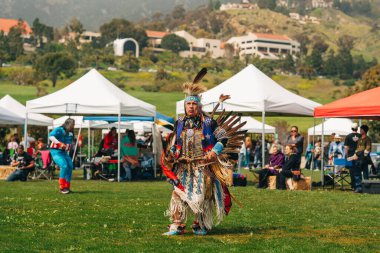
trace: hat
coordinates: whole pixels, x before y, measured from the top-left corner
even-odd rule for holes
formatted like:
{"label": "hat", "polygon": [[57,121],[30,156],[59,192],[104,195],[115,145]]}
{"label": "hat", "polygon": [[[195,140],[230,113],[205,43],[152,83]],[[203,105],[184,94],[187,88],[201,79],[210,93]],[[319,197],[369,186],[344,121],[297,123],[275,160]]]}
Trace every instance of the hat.
{"label": "hat", "polygon": [[339,134],[335,134],[334,139],[342,139],[342,138]]}
{"label": "hat", "polygon": [[367,133],[369,129],[370,128],[366,125],[361,125],[360,128]]}
{"label": "hat", "polygon": [[351,126],[352,129],[356,129],[357,130],[358,129],[358,125],[355,121]]}

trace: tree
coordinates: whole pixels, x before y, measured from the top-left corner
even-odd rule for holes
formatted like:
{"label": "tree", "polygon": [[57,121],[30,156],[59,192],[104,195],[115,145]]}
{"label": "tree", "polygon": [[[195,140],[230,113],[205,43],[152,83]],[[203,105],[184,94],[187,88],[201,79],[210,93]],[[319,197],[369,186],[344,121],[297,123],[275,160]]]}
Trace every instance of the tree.
{"label": "tree", "polygon": [[9,59],[9,45],[7,35],[6,37],[3,31],[0,31],[0,68],[2,67],[3,63]]}
{"label": "tree", "polygon": [[124,19],[113,19],[111,22],[104,24],[100,27],[100,31],[102,35],[101,38],[101,46],[104,46],[118,38],[131,38],[135,39],[138,43],[141,51],[147,44],[147,36],[145,30],[139,27],[137,27],[131,22]]}
{"label": "tree", "polygon": [[45,37],[48,43],[54,40],[54,31],[53,27],[49,26],[46,25],[40,22],[39,18],[37,18],[33,21],[32,28],[34,41],[33,43],[34,45],[42,48],[44,46],[44,42],[43,38]]}
{"label": "tree", "polygon": [[343,35],[345,36],[340,37],[337,42],[337,45],[339,49],[337,56],[337,70],[340,77],[340,78],[344,79],[348,79],[352,77],[354,68],[353,58],[351,54],[351,51],[354,45],[355,38],[352,38],[354,37],[347,35]]}
{"label": "tree", "polygon": [[37,59],[36,63],[34,67],[38,75],[44,78],[50,79],[52,82],[54,88],[58,79],[62,74],[68,77],[72,76],[75,72],[77,65],[73,58],[63,53],[47,53],[38,59]]}
{"label": "tree", "polygon": [[186,11],[184,8],[184,7],[181,3],[180,5],[176,5],[172,11],[171,14],[172,18],[176,20],[183,19],[185,17]]}
{"label": "tree", "polygon": [[274,10],[276,8],[277,4],[276,5],[276,0],[258,0],[257,3],[258,7],[262,9],[267,9]]}
{"label": "tree", "polygon": [[297,40],[300,44],[300,51],[302,55],[306,55],[308,51],[307,45],[311,42],[310,41],[307,35],[303,34],[299,34],[294,37],[296,41]]}
{"label": "tree", "polygon": [[136,72],[138,71],[140,67],[139,65],[139,61],[131,51],[129,51],[122,57],[121,61],[123,70],[130,72]]}
{"label": "tree", "polygon": [[337,75],[337,68],[336,63],[337,59],[336,59],[334,50],[330,49],[328,53],[327,52],[327,57],[326,61],[325,61],[323,66],[324,74],[328,76],[333,76]]}
{"label": "tree", "polygon": [[282,70],[286,72],[293,73],[295,73],[295,63],[292,55],[291,54],[287,54],[285,58],[286,59],[281,60],[280,65]]}
{"label": "tree", "polygon": [[[362,81],[354,86],[353,88],[348,89],[347,95],[351,95],[354,94],[374,88],[378,87],[380,82],[380,65],[376,65],[371,68],[364,73],[362,77]],[[369,122],[369,126],[371,130],[370,133],[370,138],[371,136],[373,142],[379,142],[380,140],[380,122],[376,120],[373,120]]]}
{"label": "tree", "polygon": [[22,25],[23,24],[19,21],[18,25],[14,27],[11,28],[8,34],[8,53],[10,57],[10,60],[15,60],[16,58],[24,53],[23,45],[23,41],[22,34],[24,33],[24,29]]}
{"label": "tree", "polygon": [[189,46],[186,40],[183,38],[174,34],[170,34],[163,37],[161,43],[162,48],[170,50],[175,53],[179,53],[180,51],[189,50]]}

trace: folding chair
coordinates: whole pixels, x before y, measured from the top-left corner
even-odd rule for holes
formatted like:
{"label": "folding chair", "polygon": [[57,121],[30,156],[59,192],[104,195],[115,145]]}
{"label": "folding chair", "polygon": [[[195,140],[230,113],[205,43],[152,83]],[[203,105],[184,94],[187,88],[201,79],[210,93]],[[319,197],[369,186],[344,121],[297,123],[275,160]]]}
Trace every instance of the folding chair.
{"label": "folding chair", "polygon": [[329,179],[332,181],[328,181],[324,183],[332,182],[332,187],[334,190],[335,186],[335,185],[340,186],[340,187],[342,191],[344,187],[344,183],[346,183],[350,186],[350,181],[347,180],[350,178],[350,173],[346,166],[352,166],[352,162],[348,161],[344,158],[334,158],[333,160],[333,164],[331,165],[326,165],[325,168],[325,175],[326,175],[325,179]]}
{"label": "folding chair", "polygon": [[39,179],[43,177],[46,179],[50,180],[54,178],[55,166],[49,150],[42,150],[38,151],[35,163],[37,165],[35,166],[36,172],[36,178]]}

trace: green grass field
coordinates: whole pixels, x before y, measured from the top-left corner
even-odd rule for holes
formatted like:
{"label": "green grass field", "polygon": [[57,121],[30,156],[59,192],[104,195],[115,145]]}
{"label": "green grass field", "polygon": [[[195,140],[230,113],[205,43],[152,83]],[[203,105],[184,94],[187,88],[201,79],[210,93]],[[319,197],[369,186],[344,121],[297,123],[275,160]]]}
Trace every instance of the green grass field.
{"label": "green grass field", "polygon": [[184,236],[166,237],[161,235],[169,223],[164,214],[170,198],[171,188],[169,184],[163,181],[145,181],[126,183],[114,183],[102,181],[83,181],[79,177],[81,171],[75,171],[76,176],[71,185],[75,193],[71,195],[62,195],[57,192],[58,180],[48,181],[13,182],[0,181],[0,252],[122,252],[310,252],[380,252],[380,224],[379,219],[380,195],[356,194],[340,190],[283,191],[257,190],[250,181],[249,186],[231,188],[232,193],[243,205],[243,209],[234,204],[230,215],[206,236],[198,238],[188,231]]}

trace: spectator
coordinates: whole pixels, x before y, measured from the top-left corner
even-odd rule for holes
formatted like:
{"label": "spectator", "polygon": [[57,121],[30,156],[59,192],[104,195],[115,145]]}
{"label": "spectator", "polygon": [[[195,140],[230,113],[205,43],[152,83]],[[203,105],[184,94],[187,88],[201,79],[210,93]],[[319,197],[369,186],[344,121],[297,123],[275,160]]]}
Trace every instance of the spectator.
{"label": "spectator", "polygon": [[104,140],[103,147],[105,151],[108,155],[112,155],[114,152],[114,151],[118,149],[118,141],[116,127],[112,127],[108,134],[104,137]]}
{"label": "spectator", "polygon": [[17,149],[19,145],[17,141],[16,142],[16,138],[14,135],[11,139],[11,140],[7,145],[7,149],[16,151],[16,149]]}
{"label": "spectator", "polygon": [[48,148],[46,144],[45,142],[44,144],[44,139],[42,138],[38,138],[37,143],[37,151],[42,150],[47,150]]}
{"label": "spectator", "polygon": [[26,181],[28,176],[29,172],[33,170],[35,165],[34,160],[31,155],[24,151],[24,149],[23,145],[19,145],[17,149],[17,152],[10,166],[17,167],[16,171],[13,172],[7,179],[7,181],[15,181],[19,180],[22,181]]}
{"label": "spectator", "polygon": [[34,156],[34,155],[36,152],[36,148],[35,141],[30,141],[29,146],[27,149],[27,153],[32,156]]}
{"label": "spectator", "polygon": [[368,168],[370,156],[369,155],[371,151],[371,144],[372,144],[371,140],[367,135],[367,133],[369,129],[367,125],[363,125],[360,127],[360,131],[361,137],[358,142],[357,148],[353,157],[350,158],[353,162],[354,169],[355,193],[362,193],[362,171],[364,179],[368,179]]}
{"label": "spectator", "polygon": [[255,168],[261,168],[262,164],[262,152],[261,154],[262,148],[261,142],[262,141],[258,140],[257,139],[256,144],[254,151],[254,159],[253,164]]}
{"label": "spectator", "polygon": [[330,144],[329,149],[328,155],[329,153],[329,159],[331,160],[334,158],[345,158],[344,144],[342,141],[342,137],[338,134],[337,133],[334,137],[334,142],[333,140]]}
{"label": "spectator", "polygon": [[305,155],[306,164],[305,165],[305,169],[306,169],[310,170],[311,168],[311,163],[313,159],[313,144],[311,143],[310,142],[306,150]]}
{"label": "spectator", "polygon": [[245,156],[245,163],[248,168],[251,169],[251,165],[250,158],[252,151],[253,146],[251,138],[248,135],[245,139],[245,145],[246,149]]}
{"label": "spectator", "polygon": [[[358,125],[357,123],[353,123],[351,127],[352,133],[346,136],[344,144],[345,157],[352,157],[355,153],[355,151],[357,147],[358,142],[361,137],[359,133],[357,133],[358,129]],[[355,188],[354,170],[353,172],[354,163],[357,161],[352,161],[352,165],[351,166],[347,166],[350,172],[351,183],[351,187],[353,191]]]}
{"label": "spectator", "polygon": [[321,140],[318,140],[315,145],[315,147],[313,151],[313,168],[316,172],[317,171],[321,169],[321,158],[322,160],[321,153],[322,152],[321,145]]}
{"label": "spectator", "polygon": [[286,145],[285,150],[285,161],[283,166],[276,179],[276,188],[282,190],[286,190],[286,180],[289,179],[293,177],[293,171],[299,171],[299,158],[296,149],[296,147],[292,145]]}
{"label": "spectator", "polygon": [[269,185],[267,185],[267,180],[268,176],[275,175],[279,174],[279,168],[280,170],[283,166],[284,162],[284,155],[281,151],[276,144],[273,144],[271,148],[271,152],[269,159],[269,164],[265,165],[265,168],[261,170],[258,172],[259,176],[259,183],[257,187],[258,188],[265,188]]}
{"label": "spectator", "polygon": [[298,127],[296,126],[292,126],[291,129],[289,136],[287,137],[285,145],[290,145],[296,149],[293,149],[296,155],[298,167],[299,168],[301,163],[301,159],[303,151],[303,144],[304,140],[303,136],[300,135],[298,131]]}
{"label": "spectator", "polygon": [[135,133],[134,132],[133,130],[126,130],[126,134],[122,140],[121,143],[121,151],[120,149],[122,159],[123,161],[123,167],[125,171],[125,177],[121,178],[123,181],[127,180],[131,181],[132,180],[132,176],[131,169],[138,165],[138,151]]}

